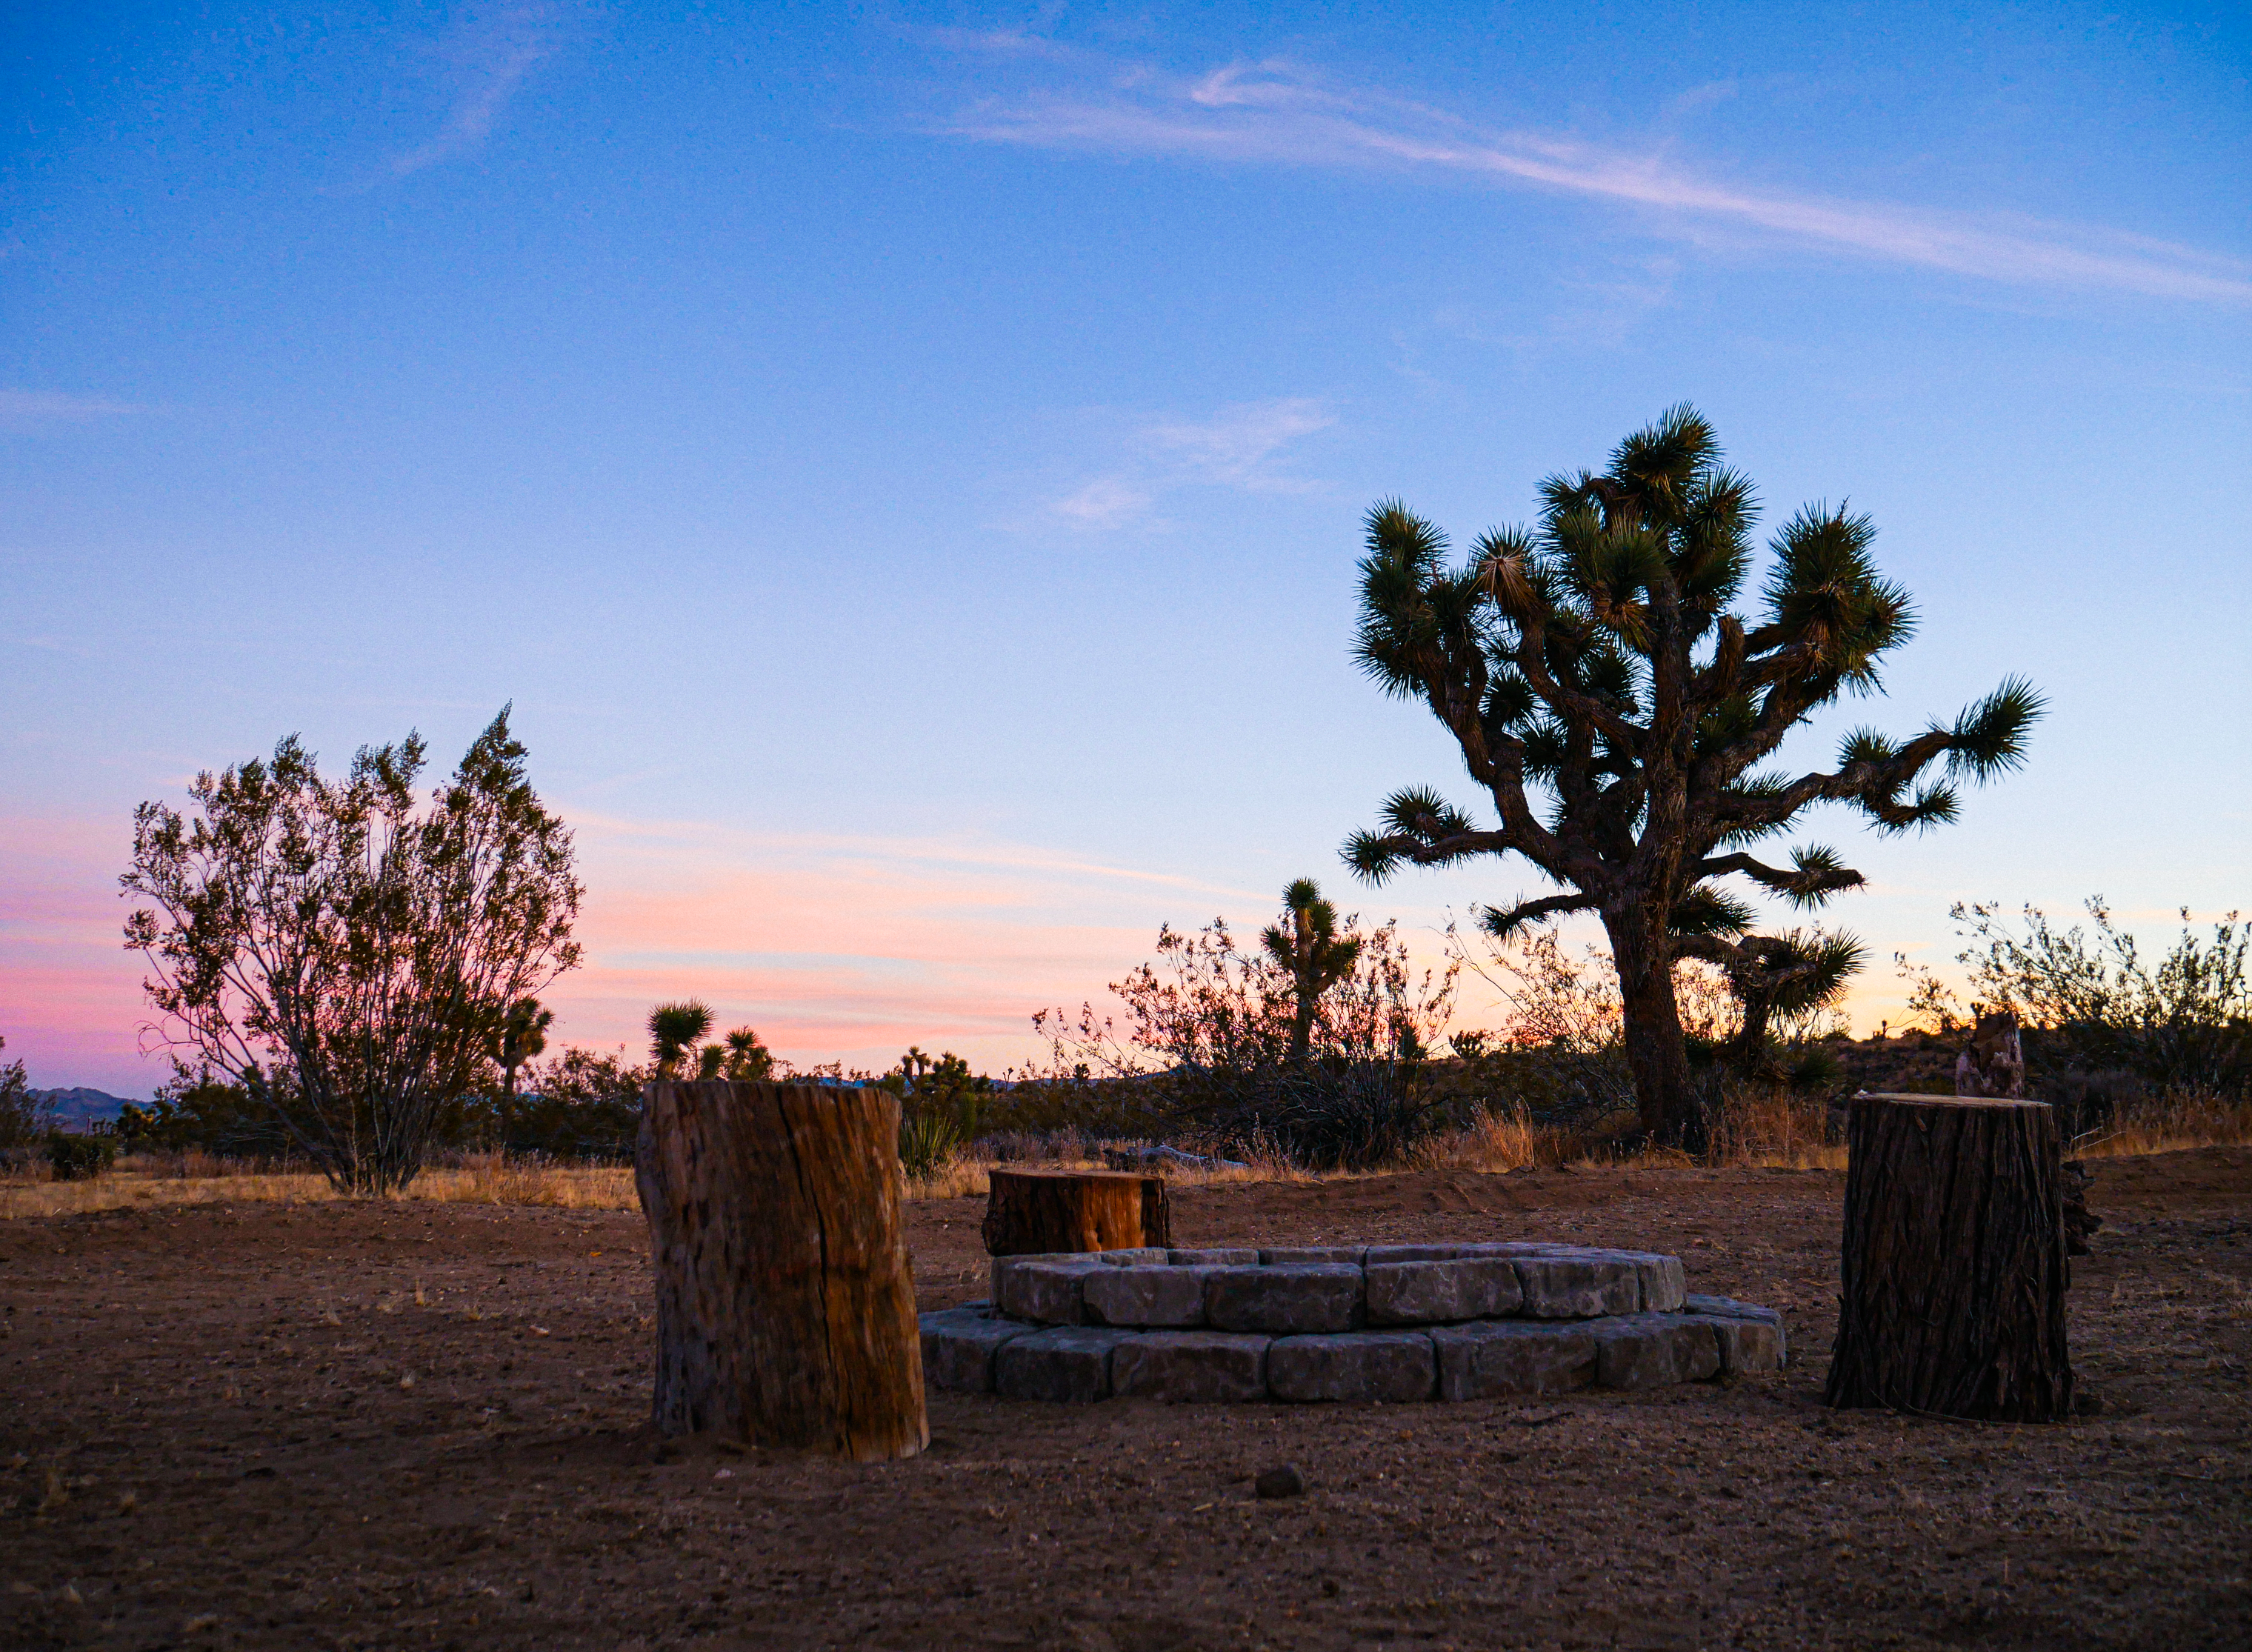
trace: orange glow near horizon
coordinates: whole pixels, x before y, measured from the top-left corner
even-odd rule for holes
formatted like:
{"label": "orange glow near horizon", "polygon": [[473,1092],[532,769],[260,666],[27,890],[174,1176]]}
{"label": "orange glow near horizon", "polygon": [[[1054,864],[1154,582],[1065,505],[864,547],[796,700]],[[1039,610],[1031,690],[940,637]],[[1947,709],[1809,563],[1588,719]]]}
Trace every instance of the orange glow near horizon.
{"label": "orange glow near horizon", "polygon": [[[587,962],[541,995],[558,1012],[552,1044],[643,1052],[649,1007],[686,996],[709,1002],[721,1029],[747,1024],[791,1063],[883,1071],[910,1045],[955,1052],[990,1072],[1046,1055],[1030,1023],[1034,1010],[1105,999],[1105,986],[1150,955],[1160,923],[1190,929],[1224,914],[1247,941],[1271,914],[1274,896],[987,840],[754,834],[697,823],[651,823],[575,816],[587,898],[579,928]],[[169,1072],[140,989],[143,961],[122,947],[119,929],[127,910],[113,882],[128,850],[119,823],[17,820],[6,827],[10,873],[0,905],[9,943],[0,966],[7,1059],[26,1059],[35,1086],[82,1085],[144,1094]],[[1903,1018],[1903,993],[1877,947],[1847,1011],[1864,1028]],[[1443,914],[1403,908],[1401,934],[1421,964],[1439,961]],[[1491,989],[1465,973],[1456,1021],[1491,1026],[1505,1016]]]}

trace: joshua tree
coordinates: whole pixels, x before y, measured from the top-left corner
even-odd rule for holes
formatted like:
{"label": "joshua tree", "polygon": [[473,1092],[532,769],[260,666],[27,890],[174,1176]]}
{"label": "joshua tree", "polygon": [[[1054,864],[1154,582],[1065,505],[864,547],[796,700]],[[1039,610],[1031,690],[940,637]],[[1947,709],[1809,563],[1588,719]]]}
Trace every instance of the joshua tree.
{"label": "joshua tree", "polygon": [[725,1051],[719,1075],[732,1080],[754,1080],[769,1079],[775,1071],[775,1058],[753,1028],[745,1026],[730,1031],[725,1038]]}
{"label": "joshua tree", "polygon": [[1746,1075],[1772,1074],[1776,1070],[1769,1052],[1769,1033],[1774,1017],[1800,1017],[1831,1009],[1842,1000],[1850,980],[1866,963],[1866,948],[1851,934],[1793,931],[1776,936],[1741,935],[1723,967],[1729,989],[1741,1010],[1741,1025],[1727,1052],[1733,1065]]}
{"label": "joshua tree", "polygon": [[647,1027],[651,1037],[656,1078],[666,1079],[677,1078],[683,1061],[709,1032],[714,1017],[711,1007],[699,1001],[692,1000],[655,1007],[648,1017]]}
{"label": "joshua tree", "polygon": [[[1428,788],[1401,790],[1383,806],[1383,827],[1350,838],[1345,857],[1363,876],[1380,882],[1403,862],[1433,865],[1483,855],[1521,855],[1562,892],[1481,910],[1481,923],[1497,938],[1564,913],[1594,913],[1608,932],[1623,1000],[1625,1046],[1644,1128],[1659,1140],[1693,1137],[1698,1128],[1675,995],[1674,964],[1686,956],[1710,960],[1741,981],[1776,973],[1776,938],[1751,936],[1752,907],[1715,881],[1735,874],[1804,909],[1864,881],[1829,848],[1801,845],[1781,867],[1747,852],[1818,802],[1845,803],[1891,834],[1953,821],[1960,778],[1982,781],[2019,765],[2041,696],[2014,677],[1959,716],[1901,743],[1866,728],[1844,738],[1834,770],[1793,775],[1760,767],[1792,730],[1842,694],[1877,692],[1881,657],[1912,635],[1908,595],[1874,567],[1870,519],[1820,505],[1804,507],[1776,536],[1756,615],[1727,612],[1751,575],[1752,483],[1723,466],[1713,429],[1686,405],[1618,445],[1605,472],[1548,478],[1538,527],[1487,531],[1463,566],[1449,567],[1444,536],[1393,500],[1368,514],[1357,656],[1391,693],[1425,702],[1455,737],[1471,779],[1488,794],[1499,823],[1486,829]],[[1819,957],[1783,965],[1818,970]]]}
{"label": "joshua tree", "polygon": [[1359,937],[1339,938],[1336,933],[1337,916],[1333,905],[1322,898],[1315,880],[1302,878],[1287,885],[1282,897],[1287,929],[1281,924],[1268,927],[1262,934],[1262,944],[1272,961],[1290,975],[1293,1007],[1289,1059],[1295,1064],[1306,1061],[1322,994],[1352,973],[1362,947]]}
{"label": "joshua tree", "polygon": [[501,1148],[504,1153],[511,1134],[518,1071],[524,1063],[543,1053],[546,1046],[546,1033],[554,1019],[553,1011],[541,1006],[536,998],[524,996],[510,1003],[500,1017],[488,1051],[504,1070],[504,1080],[498,1119]]}

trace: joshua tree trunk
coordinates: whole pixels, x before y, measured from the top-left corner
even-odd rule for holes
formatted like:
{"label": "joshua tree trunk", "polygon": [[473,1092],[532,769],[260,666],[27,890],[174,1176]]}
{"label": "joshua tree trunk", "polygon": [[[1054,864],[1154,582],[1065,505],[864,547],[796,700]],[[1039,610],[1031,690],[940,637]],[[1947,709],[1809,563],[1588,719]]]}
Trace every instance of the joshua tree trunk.
{"label": "joshua tree trunk", "polygon": [[512,1128],[512,1117],[518,1064],[512,1060],[505,1065],[504,1091],[499,1111],[499,1148],[504,1158],[509,1148]]}
{"label": "joshua tree trunk", "polygon": [[1302,977],[1297,983],[1295,999],[1289,1059],[1293,1065],[1303,1065],[1310,1057],[1311,1032],[1317,1003],[1318,990]]}
{"label": "joshua tree trunk", "polygon": [[1659,925],[1649,921],[1642,912],[1631,909],[1616,918],[1604,913],[1622,995],[1625,1054],[1635,1086],[1641,1128],[1652,1142],[1696,1148],[1701,1130],[1692,1095],[1675,989],[1672,954]]}

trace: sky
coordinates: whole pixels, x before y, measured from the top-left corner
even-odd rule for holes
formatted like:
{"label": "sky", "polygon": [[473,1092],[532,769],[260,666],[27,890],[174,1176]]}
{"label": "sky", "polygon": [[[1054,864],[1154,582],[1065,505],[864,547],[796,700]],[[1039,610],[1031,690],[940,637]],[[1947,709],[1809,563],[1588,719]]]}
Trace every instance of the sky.
{"label": "sky", "polygon": [[[1902,1015],[1893,953],[1945,967],[1955,900],[2068,910],[2095,893],[2151,940],[2252,902],[2247,494],[2252,484],[2252,16],[2228,5],[598,5],[17,7],[6,17],[0,175],[0,1035],[37,1084],[146,1095],[169,1072],[119,932],[133,809],[297,732],[330,765],[418,728],[444,768],[506,703],[542,795],[577,832],[587,962],[549,992],[563,1041],[639,1049],[650,1003],[693,993],[795,1061],[882,1069],[911,1043],[997,1068],[1035,1056],[1032,1011],[1102,995],[1171,924],[1259,923],[1297,875],[1434,956],[1450,914],[1546,887],[1521,862],[1353,882],[1337,849],[1394,788],[1424,782],[1477,802],[1428,711],[1381,696],[1349,657],[1361,513],[1395,495],[1466,544],[1675,401],[1701,408],[1779,524],[1803,502],[1851,500],[1921,616],[1879,699],[1824,714],[1784,753],[1819,766],[1847,722],[1912,732],[2019,673],[2050,698],[2026,767],[1929,836],[1881,841],[1838,812],[1807,823],[1870,879],[1828,913],[1870,946],[1851,1013],[1863,1031]],[[1500,1013],[1474,985],[1463,1024]]]}

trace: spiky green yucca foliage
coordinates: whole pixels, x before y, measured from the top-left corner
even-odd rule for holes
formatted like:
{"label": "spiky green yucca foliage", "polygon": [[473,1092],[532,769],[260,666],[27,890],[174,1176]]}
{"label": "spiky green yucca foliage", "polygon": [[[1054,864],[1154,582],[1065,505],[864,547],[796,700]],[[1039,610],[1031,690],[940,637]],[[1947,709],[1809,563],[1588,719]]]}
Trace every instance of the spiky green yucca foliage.
{"label": "spiky green yucca foliage", "polygon": [[1315,880],[1299,878],[1288,885],[1283,893],[1283,922],[1266,927],[1261,936],[1263,950],[1292,978],[1293,1015],[1289,1058],[1293,1063],[1303,1063],[1310,1055],[1311,1036],[1323,994],[1352,974],[1361,950],[1360,939],[1338,936],[1335,906],[1323,898]]}
{"label": "spiky green yucca foliage", "polygon": [[1750,616],[1731,613],[1750,579],[1755,502],[1750,481],[1725,466],[1711,426],[1685,404],[1619,444],[1606,470],[1546,480],[1537,527],[1489,531],[1459,565],[1439,531],[1393,500],[1368,512],[1357,656],[1390,693],[1425,702],[1448,727],[1499,819],[1490,829],[1427,788],[1401,790],[1384,804],[1381,827],[1351,837],[1345,857],[1364,877],[1380,882],[1402,864],[1437,864],[1483,855],[1521,855],[1563,892],[1481,912],[1495,937],[1566,913],[1595,913],[1608,931],[1624,999],[1626,1048],[1645,1130],[1677,1141],[1693,1129],[1694,1112],[1673,982],[1676,961],[1702,957],[1776,1008],[1859,956],[1851,937],[1749,937],[1753,908],[1715,880],[1736,875],[1803,909],[1864,881],[1830,849],[1801,845],[1779,866],[1746,852],[1819,802],[1848,805],[1885,833],[1925,829],[1957,818],[1960,780],[1984,781],[2019,766],[2042,698],[2014,677],[1957,718],[1900,743],[1868,729],[1846,736],[1833,770],[1793,775],[1761,767],[1791,730],[1842,695],[1880,692],[1881,658],[1914,633],[1908,594],[1875,568],[1869,518],[1818,505],[1801,509],[1770,542],[1771,565]]}
{"label": "spiky green yucca foliage", "polygon": [[[691,1000],[657,1006],[652,1010],[646,1023],[652,1040],[652,1054],[658,1078],[676,1078],[685,1057],[708,1035],[713,1021],[712,1009],[700,1001]],[[699,1077],[717,1076],[716,1072],[698,1073]]]}

